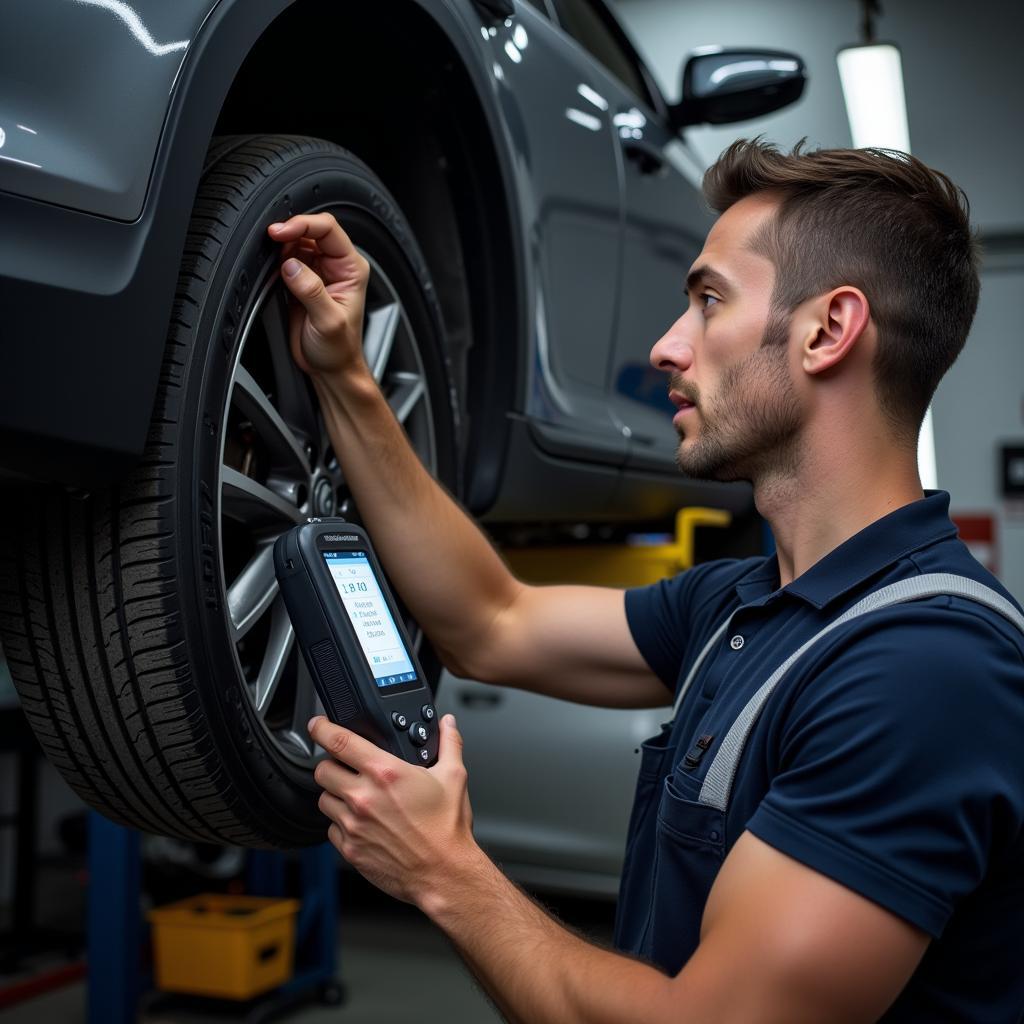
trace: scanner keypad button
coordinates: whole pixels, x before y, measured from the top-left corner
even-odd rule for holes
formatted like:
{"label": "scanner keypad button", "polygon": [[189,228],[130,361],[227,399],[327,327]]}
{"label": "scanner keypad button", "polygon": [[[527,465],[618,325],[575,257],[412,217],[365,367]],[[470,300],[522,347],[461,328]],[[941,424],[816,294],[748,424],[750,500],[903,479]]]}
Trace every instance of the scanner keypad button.
{"label": "scanner keypad button", "polygon": [[421,709],[421,715],[424,721],[429,723],[433,721],[436,715],[436,712],[434,706],[430,704],[425,704]]}
{"label": "scanner keypad button", "polygon": [[421,749],[419,752],[419,756],[421,761],[425,762],[429,761],[430,757],[429,751],[425,749]]}
{"label": "scanner keypad button", "polygon": [[417,721],[413,723],[409,730],[408,734],[411,741],[415,746],[420,747],[424,746],[428,741],[430,733],[426,725],[422,722]]}
{"label": "scanner keypad button", "polygon": [[407,716],[400,712],[392,712],[392,722],[396,729],[403,730],[408,728],[409,724]]}

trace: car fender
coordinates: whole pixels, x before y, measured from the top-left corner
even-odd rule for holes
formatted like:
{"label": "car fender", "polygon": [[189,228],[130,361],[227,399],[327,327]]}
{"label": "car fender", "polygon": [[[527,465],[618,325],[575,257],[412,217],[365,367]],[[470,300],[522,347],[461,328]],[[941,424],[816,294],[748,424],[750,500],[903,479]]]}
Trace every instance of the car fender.
{"label": "car fender", "polygon": [[5,93],[1,126],[5,136],[0,147],[0,187],[5,191],[118,220],[135,221],[141,213],[158,146],[178,76],[202,35],[202,27],[218,4],[212,0],[177,0],[173,5],[144,0],[131,7],[121,0],[42,0],[19,10],[17,27],[7,37],[18,41],[5,56]]}
{"label": "car fender", "polygon": [[[27,17],[27,39],[44,41],[53,51],[37,71],[30,52],[19,62],[17,96],[38,95],[35,105],[0,110],[5,136],[0,172],[0,307],[6,312],[0,347],[0,479],[35,479],[90,487],[123,477],[141,456],[152,410],[184,238],[207,147],[227,92],[242,62],[263,33],[296,0],[182,0],[170,5],[157,0],[74,0],[40,0],[19,13],[18,38]],[[508,195],[514,195],[511,146],[472,38],[471,5],[444,0],[412,0],[436,22],[465,64],[487,117]],[[125,59],[138,77],[127,94],[123,76],[109,77],[77,97],[55,88],[45,68],[99,67]],[[80,27],[86,14],[93,19],[91,32],[53,31],[68,11]]]}

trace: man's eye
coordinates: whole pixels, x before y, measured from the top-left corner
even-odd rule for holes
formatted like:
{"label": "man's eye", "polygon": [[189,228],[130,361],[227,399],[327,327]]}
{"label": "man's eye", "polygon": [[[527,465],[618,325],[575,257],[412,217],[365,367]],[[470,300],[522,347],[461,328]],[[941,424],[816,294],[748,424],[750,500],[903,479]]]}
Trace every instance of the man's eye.
{"label": "man's eye", "polygon": [[716,296],[706,293],[700,293],[699,298],[702,302],[705,309],[709,309],[711,305],[719,302],[720,301]]}

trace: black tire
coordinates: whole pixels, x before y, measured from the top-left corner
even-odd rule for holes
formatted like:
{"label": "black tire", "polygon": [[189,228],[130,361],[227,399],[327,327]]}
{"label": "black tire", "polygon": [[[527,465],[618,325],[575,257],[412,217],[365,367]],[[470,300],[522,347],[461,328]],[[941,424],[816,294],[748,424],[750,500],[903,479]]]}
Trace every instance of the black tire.
{"label": "black tire", "polygon": [[[442,481],[455,488],[457,426],[444,353],[442,322],[426,264],[393,198],[363,163],[333,144],[309,138],[270,136],[215,140],[193,211],[145,457],[128,479],[103,492],[82,495],[43,489],[9,513],[0,542],[0,638],[26,714],[47,755],[86,802],[117,822],[152,832],[211,842],[274,848],[322,842],[325,830],[310,769],[317,751],[300,756],[300,740],[283,727],[292,686],[297,714],[309,680],[294,644],[259,714],[252,692],[260,629],[276,644],[270,604],[247,633],[235,628],[227,597],[239,566],[252,567],[267,538],[291,524],[271,522],[270,505],[253,504],[253,524],[247,524],[238,491],[261,484],[305,515],[325,511],[318,503],[343,499],[343,485],[309,387],[274,332],[284,292],[276,277],[278,253],[264,229],[293,213],[332,209],[376,268],[370,282],[396,298],[401,315],[393,334],[396,389],[422,372],[426,386],[407,423],[430,441],[433,468]],[[280,435],[266,443],[242,401],[243,373],[247,388],[255,380],[315,462],[308,485],[279,479]]]}

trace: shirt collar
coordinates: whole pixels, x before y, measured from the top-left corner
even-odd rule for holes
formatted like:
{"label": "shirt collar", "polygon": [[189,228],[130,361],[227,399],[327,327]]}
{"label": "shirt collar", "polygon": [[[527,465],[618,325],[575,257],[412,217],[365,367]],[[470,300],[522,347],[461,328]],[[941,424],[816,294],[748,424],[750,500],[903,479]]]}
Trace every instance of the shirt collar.
{"label": "shirt collar", "polygon": [[[820,609],[910,553],[957,534],[957,529],[948,516],[950,497],[945,491],[927,491],[925,497],[900,508],[876,521],[842,543],[783,589]],[[736,590],[744,603],[763,602],[778,586],[779,577],[777,558],[771,555],[736,583]]]}

